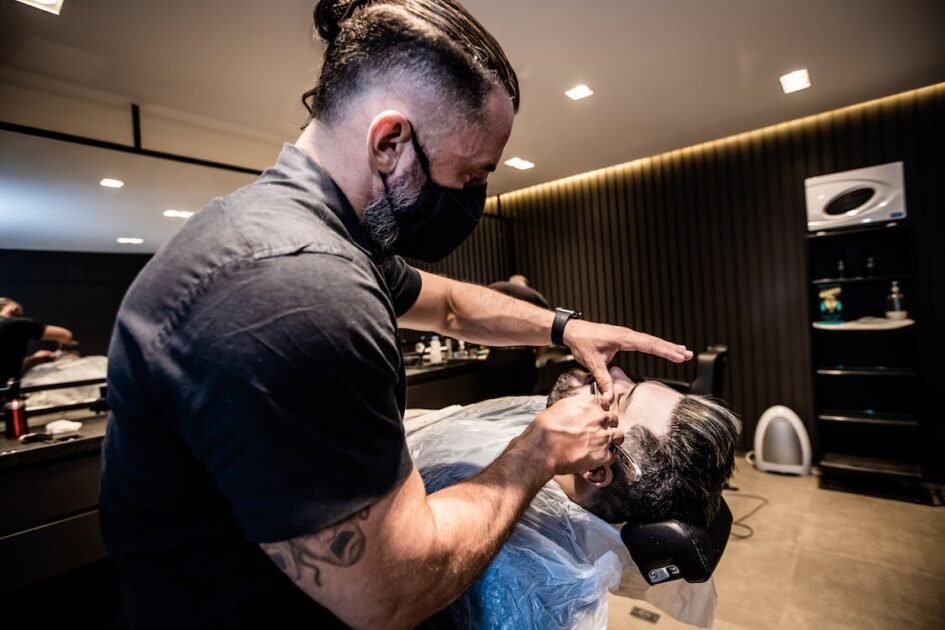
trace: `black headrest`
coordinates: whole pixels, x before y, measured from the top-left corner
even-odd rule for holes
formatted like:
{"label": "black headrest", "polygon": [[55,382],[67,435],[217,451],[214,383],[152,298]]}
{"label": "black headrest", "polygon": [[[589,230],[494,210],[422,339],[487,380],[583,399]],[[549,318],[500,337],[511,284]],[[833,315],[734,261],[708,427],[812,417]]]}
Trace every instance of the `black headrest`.
{"label": "black headrest", "polygon": [[682,578],[689,582],[703,582],[709,579],[718,563],[726,546],[732,528],[732,515],[725,501],[721,500],[720,507],[714,521],[706,529],[685,524],[675,520],[624,526],[621,531],[621,537],[646,581],[651,585]]}

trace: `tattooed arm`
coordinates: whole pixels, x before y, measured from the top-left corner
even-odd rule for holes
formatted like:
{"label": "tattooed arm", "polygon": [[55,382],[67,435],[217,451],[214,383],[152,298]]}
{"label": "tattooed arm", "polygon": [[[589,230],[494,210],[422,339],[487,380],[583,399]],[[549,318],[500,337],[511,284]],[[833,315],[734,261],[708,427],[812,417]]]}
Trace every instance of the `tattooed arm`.
{"label": "tattooed arm", "polygon": [[609,442],[620,441],[613,416],[601,409],[594,397],[579,395],[563,399],[540,414],[524,433],[515,439],[495,462],[472,478],[428,496],[415,468],[404,482],[369,508],[314,534],[261,546],[273,561],[301,590],[353,627],[410,628],[450,603],[467,588],[498,550],[526,505],[553,475],[588,470],[611,462]]}

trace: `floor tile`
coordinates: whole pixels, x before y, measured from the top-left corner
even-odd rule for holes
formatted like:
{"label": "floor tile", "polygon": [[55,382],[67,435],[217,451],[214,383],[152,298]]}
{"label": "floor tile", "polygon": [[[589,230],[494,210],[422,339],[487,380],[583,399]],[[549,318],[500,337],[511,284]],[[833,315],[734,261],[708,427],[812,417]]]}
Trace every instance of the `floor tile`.
{"label": "floor tile", "polygon": [[[608,630],[692,630],[693,626],[679,622],[663,611],[648,603],[623,597],[618,597],[611,595],[609,599]],[[633,608],[639,608],[654,613],[660,617],[655,623],[630,615]]]}
{"label": "floor tile", "polygon": [[799,628],[875,630],[897,629],[940,629],[945,627],[945,579],[914,571],[901,571],[893,572],[878,564],[810,548],[802,548],[799,553],[795,576],[790,592],[789,600],[780,624],[785,630]]}
{"label": "floor tile", "polygon": [[941,508],[833,491],[819,491],[813,499],[799,539],[802,545],[882,564],[890,569],[922,571],[945,578],[945,509]]}
{"label": "floor tile", "polygon": [[731,540],[715,573],[714,577],[719,600],[715,618],[729,623],[759,630],[778,628],[783,611],[787,603],[790,583],[793,578],[798,551],[797,544],[780,542],[765,542],[755,538],[742,541]]}

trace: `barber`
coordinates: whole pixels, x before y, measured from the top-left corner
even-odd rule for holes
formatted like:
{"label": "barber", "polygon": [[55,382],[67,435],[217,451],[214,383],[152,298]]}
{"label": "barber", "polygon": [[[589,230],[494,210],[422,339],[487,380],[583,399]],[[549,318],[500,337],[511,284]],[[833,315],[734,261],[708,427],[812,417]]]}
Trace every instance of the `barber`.
{"label": "barber", "polygon": [[[446,0],[379,0],[363,2],[324,0],[316,6],[316,29],[327,45],[319,82],[304,98],[312,116],[303,133],[256,182],[203,208],[145,267],[122,302],[111,344],[108,399],[112,412],[103,453],[101,519],[107,549],[119,568],[123,597],[122,623],[130,628],[350,626],[395,628],[416,625],[460,594],[495,554],[524,508],[552,475],[588,470],[610,462],[609,444],[622,440],[615,418],[590,396],[573,396],[546,410],[492,465],[462,484],[428,495],[407,451],[402,422],[406,380],[397,341],[398,325],[492,345],[547,345],[556,314],[491,291],[415,270],[400,255],[435,262],[457,247],[477,225],[484,209],[486,179],[501,157],[519,101],[517,78],[497,43],[459,4]],[[580,361],[593,371],[606,397],[613,391],[606,364],[620,350],[641,350],[678,362],[692,357],[686,348],[626,329],[562,317],[557,329]]]}
{"label": "barber", "polygon": [[10,378],[18,378],[35,365],[54,361],[57,355],[47,350],[39,350],[26,357],[26,351],[31,340],[53,341],[62,344],[75,343],[72,332],[62,327],[47,324],[24,316],[23,307],[13,299],[0,296],[0,387],[4,387]]}

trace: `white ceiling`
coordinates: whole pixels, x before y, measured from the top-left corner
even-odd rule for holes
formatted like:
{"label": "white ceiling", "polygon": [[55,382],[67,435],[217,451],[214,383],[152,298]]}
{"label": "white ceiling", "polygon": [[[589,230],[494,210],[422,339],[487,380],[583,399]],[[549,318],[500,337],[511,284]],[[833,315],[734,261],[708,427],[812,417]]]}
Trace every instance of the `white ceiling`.
{"label": "white ceiling", "polygon": [[[503,166],[490,180],[490,192],[503,192],[945,80],[945,3],[941,0],[519,0],[468,0],[464,3],[502,43],[522,82],[523,104],[505,154],[535,161],[536,168],[522,173]],[[114,94],[147,107],[162,107],[244,127],[272,140],[274,155],[280,142],[293,140],[305,115],[297,99],[315,77],[321,49],[311,40],[311,11],[315,0],[161,0],[66,0],[59,18],[10,0],[0,0],[0,65]],[[800,67],[809,68],[814,87],[788,96],[781,92],[777,76]],[[591,99],[572,103],[562,93],[582,81],[597,92]],[[256,156],[234,154],[227,162],[262,168]]]}

